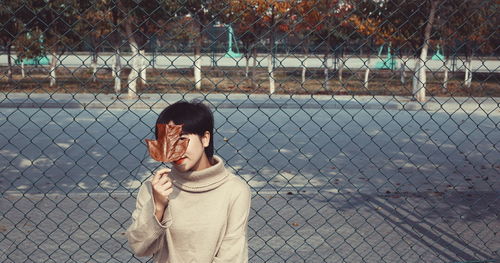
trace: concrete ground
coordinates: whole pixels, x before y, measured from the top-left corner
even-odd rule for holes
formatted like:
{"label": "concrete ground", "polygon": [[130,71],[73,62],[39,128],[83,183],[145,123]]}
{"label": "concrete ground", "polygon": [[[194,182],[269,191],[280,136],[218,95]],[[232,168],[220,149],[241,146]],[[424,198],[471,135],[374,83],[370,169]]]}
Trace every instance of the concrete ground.
{"label": "concrete ground", "polygon": [[[499,229],[500,153],[500,98],[433,98],[424,105],[403,97],[303,96],[230,95],[210,94],[205,97],[213,106],[216,123],[215,139],[216,151],[236,174],[248,181],[253,191],[249,236],[251,262],[496,262],[500,251]],[[0,96],[0,212],[0,262],[146,262],[145,258],[134,258],[127,247],[124,231],[128,225],[138,185],[161,165],[148,158],[143,140],[152,137],[151,126],[163,107],[182,98],[190,100],[201,95],[143,94],[140,99],[130,100],[109,95],[77,94],[11,94]]]}

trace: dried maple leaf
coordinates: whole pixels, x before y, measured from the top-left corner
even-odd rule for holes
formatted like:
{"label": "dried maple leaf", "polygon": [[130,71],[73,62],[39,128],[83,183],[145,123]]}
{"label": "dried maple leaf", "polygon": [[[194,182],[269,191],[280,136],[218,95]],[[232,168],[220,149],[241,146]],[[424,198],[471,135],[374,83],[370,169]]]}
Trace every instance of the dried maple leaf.
{"label": "dried maple leaf", "polygon": [[157,140],[145,139],[151,157],[157,161],[164,162],[172,162],[180,159],[185,153],[190,139],[184,139],[180,140],[180,136],[182,132],[182,125],[158,124],[157,123],[156,128],[158,133]]}

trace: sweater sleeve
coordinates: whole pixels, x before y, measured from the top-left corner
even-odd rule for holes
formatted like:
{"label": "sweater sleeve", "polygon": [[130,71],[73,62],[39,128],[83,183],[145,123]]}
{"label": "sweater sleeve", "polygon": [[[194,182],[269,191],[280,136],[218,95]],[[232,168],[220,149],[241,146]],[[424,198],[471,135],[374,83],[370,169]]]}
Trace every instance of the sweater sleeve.
{"label": "sweater sleeve", "polygon": [[127,236],[129,245],[136,256],[148,256],[158,252],[162,243],[162,239],[165,239],[165,235],[162,235],[171,223],[171,219],[168,212],[164,217],[165,219],[160,223],[157,219],[154,213],[155,209],[153,200],[151,183],[147,180],[140,188],[137,198],[136,207],[132,214],[132,223],[127,230],[126,235]]}
{"label": "sweater sleeve", "polygon": [[247,184],[241,181],[241,187],[238,187],[237,193],[229,212],[228,224],[227,229],[220,248],[213,262],[218,263],[226,262],[229,263],[239,263],[248,262],[248,254],[247,231],[248,220],[251,203],[251,195],[250,190]]}

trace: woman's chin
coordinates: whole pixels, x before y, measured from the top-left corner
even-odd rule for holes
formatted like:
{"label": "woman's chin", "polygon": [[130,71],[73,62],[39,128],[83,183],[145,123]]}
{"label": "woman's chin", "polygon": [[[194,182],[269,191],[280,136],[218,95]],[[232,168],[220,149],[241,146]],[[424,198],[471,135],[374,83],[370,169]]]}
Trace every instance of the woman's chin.
{"label": "woman's chin", "polygon": [[185,163],[181,164],[175,164],[174,162],[173,167],[174,165],[175,169],[181,172],[187,172],[188,170],[188,168],[186,164]]}

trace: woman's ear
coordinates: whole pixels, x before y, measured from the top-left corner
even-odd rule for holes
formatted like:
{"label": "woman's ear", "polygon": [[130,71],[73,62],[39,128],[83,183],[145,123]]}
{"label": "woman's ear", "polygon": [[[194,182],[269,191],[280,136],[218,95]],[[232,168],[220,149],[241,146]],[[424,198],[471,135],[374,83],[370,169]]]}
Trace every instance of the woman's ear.
{"label": "woman's ear", "polygon": [[204,148],[208,147],[210,142],[211,135],[209,131],[205,131],[204,135],[201,138],[202,143]]}

